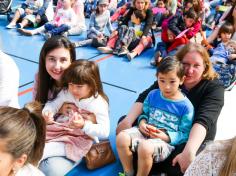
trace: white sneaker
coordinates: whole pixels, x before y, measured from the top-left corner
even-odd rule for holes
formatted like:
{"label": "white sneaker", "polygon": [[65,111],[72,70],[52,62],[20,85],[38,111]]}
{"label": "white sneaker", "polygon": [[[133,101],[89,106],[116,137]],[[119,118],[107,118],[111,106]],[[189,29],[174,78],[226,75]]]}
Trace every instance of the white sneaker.
{"label": "white sneaker", "polygon": [[8,29],[15,29],[16,28],[16,24],[12,24],[10,23],[5,27]]}
{"label": "white sneaker", "polygon": [[127,57],[130,62],[137,54],[135,52],[131,52],[127,54]]}
{"label": "white sneaker", "polygon": [[109,54],[113,52],[113,49],[109,47],[98,47],[97,49],[102,53]]}

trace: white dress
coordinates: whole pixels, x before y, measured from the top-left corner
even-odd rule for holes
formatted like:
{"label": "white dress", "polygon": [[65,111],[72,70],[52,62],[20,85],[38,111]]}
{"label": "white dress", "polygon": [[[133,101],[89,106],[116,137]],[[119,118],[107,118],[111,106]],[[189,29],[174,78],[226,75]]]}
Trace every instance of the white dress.
{"label": "white dress", "polygon": [[[191,164],[186,171],[184,175],[185,176],[218,176],[227,158],[225,151],[231,144],[232,146],[231,140],[226,140],[222,141],[216,141],[208,146],[201,152]],[[235,174],[232,176],[236,176],[236,172]]]}

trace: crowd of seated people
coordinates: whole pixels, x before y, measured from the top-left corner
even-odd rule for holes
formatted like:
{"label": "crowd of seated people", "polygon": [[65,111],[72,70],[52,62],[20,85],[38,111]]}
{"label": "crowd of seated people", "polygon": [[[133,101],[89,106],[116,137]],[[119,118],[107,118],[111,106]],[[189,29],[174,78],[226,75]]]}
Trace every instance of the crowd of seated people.
{"label": "crowd of seated people", "polygon": [[[30,153],[20,153],[24,160],[18,169],[10,168],[9,173],[17,174],[25,166],[39,167],[41,174],[57,176],[64,175],[72,169],[74,165],[79,163],[97,139],[107,139],[110,131],[108,98],[103,90],[97,64],[91,61],[82,60],[76,61],[75,47],[91,45],[97,48],[100,52],[114,54],[121,57],[125,56],[131,61],[141,55],[143,51],[151,47],[156,49],[150,56],[150,62],[157,70],[155,83],[140,95],[127,115],[120,119],[116,130],[117,134],[116,144],[123,169],[120,175],[129,176],[136,175],[141,176],[153,173],[165,173],[169,175],[185,175],[194,175],[198,172],[199,160],[210,152],[215,152],[209,147],[227,144],[221,151],[228,155],[219,163],[218,170],[212,171],[216,175],[222,176],[226,173],[236,174],[236,157],[230,157],[235,150],[235,139],[208,145],[215,139],[217,119],[224,104],[224,91],[232,89],[236,81],[236,35],[235,31],[236,11],[236,2],[232,0],[224,2],[215,0],[211,1],[195,0],[159,0],[155,1],[143,0],[136,0],[125,2],[102,0],[95,1],[65,0],[58,0],[54,14],[48,15],[53,9],[52,0],[36,1],[32,2],[28,0],[13,12],[13,17],[6,28],[10,29],[15,28],[23,35],[43,34],[46,40],[40,52],[38,72],[35,76],[34,93],[34,99],[43,105],[42,117],[45,121],[46,133],[44,137],[46,144],[40,147],[42,160],[37,159],[36,164],[30,161]],[[73,144],[67,151],[68,142],[63,138],[53,139],[50,132],[56,130],[64,135],[78,136],[81,140],[71,139]],[[83,35],[87,31],[87,40],[72,42],[68,39],[70,35]],[[18,108],[17,95],[14,96],[14,104],[7,100],[0,99],[1,106],[10,106]],[[89,26],[86,27],[85,16],[91,11]],[[77,149],[82,146],[84,150],[79,150],[78,156],[72,156]],[[222,154],[220,156],[211,158],[211,162],[217,162]],[[0,111],[16,111],[16,109],[6,108]],[[209,36],[205,37],[206,30],[211,32]],[[59,122],[57,117],[58,113],[63,122]],[[20,77],[16,67],[16,79]],[[161,105],[156,105],[156,100],[161,101]],[[6,58],[5,54],[0,54],[0,57]],[[217,19],[212,22],[212,15]],[[71,103],[73,108],[66,108]],[[23,111],[31,112],[26,107]],[[0,149],[5,150],[5,143]],[[18,79],[14,85],[18,87]],[[158,31],[161,37],[155,35]],[[186,110],[183,115],[182,107]],[[73,134],[70,130],[77,132]],[[105,29],[106,25],[109,34]],[[7,59],[10,64],[11,59]],[[15,67],[14,62],[11,67]],[[82,92],[78,96],[77,92]],[[176,121],[180,122],[177,126]]]}

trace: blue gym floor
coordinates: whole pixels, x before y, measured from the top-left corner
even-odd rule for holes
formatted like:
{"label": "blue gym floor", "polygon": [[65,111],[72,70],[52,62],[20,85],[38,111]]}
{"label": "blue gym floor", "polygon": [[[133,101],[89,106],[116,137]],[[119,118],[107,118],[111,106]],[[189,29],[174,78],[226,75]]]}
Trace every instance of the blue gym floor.
{"label": "blue gym floor", "polygon": [[[155,70],[149,63],[153,52],[153,48],[147,50],[131,62],[129,62],[127,58],[104,54],[100,54],[95,48],[89,47],[82,47],[77,49],[76,47],[77,59],[86,59],[96,61],[99,65],[101,77],[105,92],[109,98],[111,127],[110,138],[111,143],[117,157],[115,145],[115,131],[117,122],[120,117],[128,112],[132,104],[140,93],[155,81]],[[5,27],[8,23],[5,15],[0,15],[0,49],[14,59],[20,70],[20,78],[19,99],[21,107],[26,103],[32,100],[32,89],[35,73],[37,72],[39,55],[42,46],[44,42],[44,37],[37,35],[31,37],[23,36],[16,31],[16,29],[6,29]],[[119,160],[117,159],[116,163],[104,167],[96,170],[91,171],[87,170],[84,163],[80,164],[79,167],[75,167],[68,175],[69,176],[81,175],[79,176],[88,175],[100,176],[109,175],[118,175],[118,172],[122,170]],[[81,36],[69,36],[70,41],[75,41],[79,39],[83,39],[85,35]],[[20,3],[24,1],[17,1]],[[14,5],[18,3],[15,1]],[[62,165],[57,167],[63,167]]]}
{"label": "blue gym floor", "polygon": [[[111,164],[102,168],[91,171],[87,170],[84,161],[69,172],[68,176],[86,176],[84,175],[99,176],[118,175],[118,172],[122,171],[121,163],[120,164],[115,146],[115,130],[118,119],[123,115],[127,113],[140,92],[149,87],[155,80],[155,69],[149,65],[150,59],[153,55],[153,47],[147,50],[131,62],[129,62],[127,58],[104,54],[100,54],[95,48],[89,47],[82,47],[77,49],[76,47],[77,59],[86,59],[96,61],[99,65],[101,77],[105,91],[109,98],[111,127],[110,138],[111,143],[117,157],[117,161],[113,164]],[[32,100],[32,88],[35,74],[38,68],[38,59],[41,48],[44,42],[44,37],[37,35],[30,37],[20,35],[15,29],[7,30],[5,27],[8,23],[5,15],[0,15],[0,49],[14,59],[20,70],[20,76],[19,99],[21,107],[26,103]],[[235,129],[232,122],[235,121],[232,117],[228,115],[228,112],[236,113],[232,103],[232,98],[235,99],[236,91],[236,87],[234,90],[226,93],[226,98],[225,105],[218,122],[218,128],[217,139],[223,139],[232,137],[235,133]],[[85,38],[85,34],[81,36],[69,36],[70,41],[74,41]],[[23,2],[23,1],[14,0],[13,6]],[[157,34],[155,39],[160,40]],[[231,96],[231,101],[229,100]],[[226,123],[226,121],[231,123]]]}

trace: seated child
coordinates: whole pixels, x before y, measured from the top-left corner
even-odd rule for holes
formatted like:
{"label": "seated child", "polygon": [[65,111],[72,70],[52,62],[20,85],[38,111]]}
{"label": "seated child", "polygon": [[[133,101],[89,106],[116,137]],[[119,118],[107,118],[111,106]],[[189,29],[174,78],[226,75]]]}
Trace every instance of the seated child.
{"label": "seated child", "polygon": [[107,0],[99,0],[98,3],[98,5],[96,11],[91,14],[90,19],[89,28],[87,31],[87,37],[88,39],[76,42],[74,42],[74,46],[76,47],[85,46],[91,44],[92,44],[93,40],[96,39],[104,40],[106,39],[105,32],[105,28],[106,26],[108,30],[110,34],[111,33],[113,29],[111,24],[110,17],[110,13],[108,9],[109,1]]}
{"label": "seated child", "polygon": [[[129,53],[128,47],[129,47],[131,43],[137,43],[140,41],[140,37],[141,37],[143,33],[142,30],[144,24],[142,22],[145,18],[146,17],[144,13],[142,11],[138,10],[134,10],[134,11],[131,16],[131,20],[129,20],[127,24],[123,24],[120,26],[119,26],[117,30],[118,34],[114,36],[110,37],[109,42],[112,43],[114,42],[113,54],[120,56],[127,55],[125,54]],[[106,49],[106,47],[100,47],[99,46],[98,50],[103,51],[104,48]]]}
{"label": "seated child", "polygon": [[[92,145],[94,139],[97,141],[101,139],[108,139],[110,128],[108,109],[108,100],[103,90],[98,67],[95,62],[79,59],[81,60],[75,61],[64,71],[62,79],[63,87],[55,99],[47,102],[44,107],[42,113],[47,125],[47,142],[45,146],[44,155],[43,160],[44,160],[50,157],[63,156],[74,162],[80,161],[83,156],[88,152]],[[94,114],[96,120],[92,122],[92,120],[86,118],[83,115],[82,109],[90,112]],[[56,118],[54,118],[56,113],[58,113],[60,108],[63,115]],[[69,106],[62,107],[64,102],[70,102]],[[45,162],[40,163],[44,164]]]}
{"label": "seated child", "polygon": [[194,9],[190,9],[182,15],[182,14],[177,13],[175,16],[171,17],[167,23],[167,25],[163,30],[161,34],[162,42],[158,42],[154,56],[154,57],[151,62],[151,65],[158,65],[158,64],[162,58],[164,58],[168,55],[174,55],[174,54],[179,47],[183,45],[188,43],[190,38],[193,37],[193,33],[197,33],[198,31],[193,27],[198,20],[198,16]]}
{"label": "seated child", "polygon": [[[35,26],[37,25],[36,20],[36,16],[38,11],[43,4],[43,0],[26,0],[25,2],[21,4],[21,7],[17,8],[15,12],[14,16],[10,23],[5,27],[9,29],[10,29],[18,27],[18,28],[22,28],[27,25],[29,24],[33,24],[33,26]],[[22,22],[18,23],[16,23],[20,21]]]}
{"label": "seated child", "polygon": [[184,69],[182,63],[175,58],[169,57],[161,61],[161,62],[156,75],[157,77],[159,88],[150,92],[144,102],[143,107],[143,113],[138,120],[138,127],[133,127],[120,132],[117,137],[117,150],[126,176],[134,176],[133,161],[133,152],[137,152],[138,156],[138,160],[137,175],[148,175],[154,162],[159,162],[165,160],[170,154],[174,148],[174,146],[186,142],[188,138],[192,124],[194,112],[193,105],[181,91],[179,87],[183,82],[185,77],[184,74]]}
{"label": "seated child", "polygon": [[60,35],[67,31],[71,28],[75,26],[76,26],[77,18],[77,17],[73,9],[72,8],[72,1],[74,0],[63,0],[63,7],[59,9],[58,10],[54,17],[53,21],[45,24],[44,26],[45,30],[45,39],[51,38],[51,36],[58,35]]}
{"label": "seated child", "polygon": [[152,11],[154,16],[153,21],[153,25],[154,23],[153,28],[155,29],[159,26],[161,26],[163,19],[168,16],[166,7],[164,1],[165,0],[158,0],[157,2],[157,6],[152,8]]}

